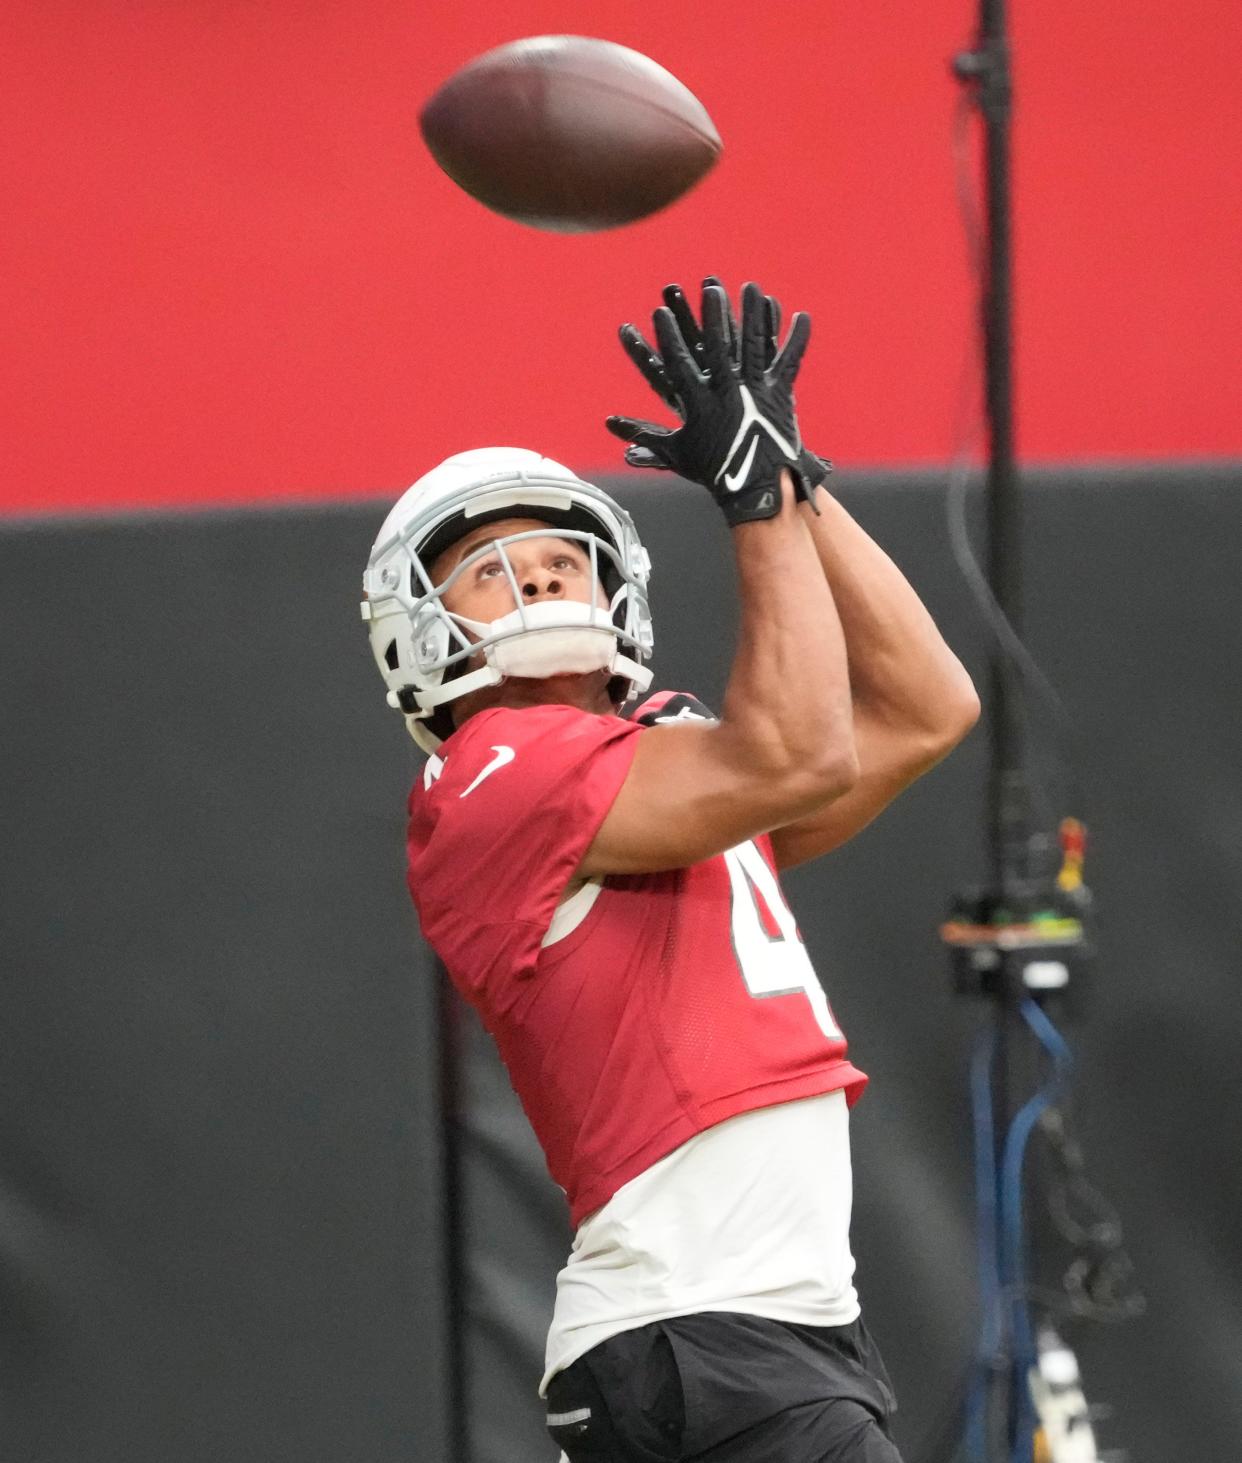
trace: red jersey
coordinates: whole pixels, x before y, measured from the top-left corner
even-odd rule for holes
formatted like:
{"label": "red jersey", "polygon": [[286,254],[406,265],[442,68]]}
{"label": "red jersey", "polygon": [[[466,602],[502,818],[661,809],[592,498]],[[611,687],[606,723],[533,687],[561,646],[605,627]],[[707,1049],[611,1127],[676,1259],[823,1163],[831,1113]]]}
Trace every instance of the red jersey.
{"label": "red jersey", "polygon": [[562,706],[489,710],[473,716],[428,763],[409,800],[408,881],[425,936],[493,1036],[555,1180],[566,1191],[575,1225],[631,1179],[700,1131],[743,1111],[843,1088],[852,1104],[867,1079],[846,1060],[846,1047],[779,889],[766,836],[679,871],[611,877],[590,885],[557,912],[569,882],[625,780],[643,722],[704,713],[691,698],[665,694],[646,701],[632,721]]}

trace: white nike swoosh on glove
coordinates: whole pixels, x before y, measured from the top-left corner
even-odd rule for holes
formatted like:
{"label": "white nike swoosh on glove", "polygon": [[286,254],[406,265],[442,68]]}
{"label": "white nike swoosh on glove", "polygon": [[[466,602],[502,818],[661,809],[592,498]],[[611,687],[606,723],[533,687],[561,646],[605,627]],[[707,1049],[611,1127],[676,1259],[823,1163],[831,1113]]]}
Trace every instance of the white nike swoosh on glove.
{"label": "white nike swoosh on glove", "polygon": [[757,448],[759,439],[757,435],[752,437],[749,447],[741,465],[737,471],[732,473],[726,472],[723,479],[726,490],[730,492],[736,492],[748,476]]}
{"label": "white nike swoosh on glove", "polygon": [[[743,402],[743,413],[725,462],[726,466],[738,450],[751,426],[756,426],[776,443],[786,457],[791,459],[797,457],[797,447],[786,439],[756,408],[752,394],[746,386],[742,385],[738,389]],[[736,473],[728,473],[723,465],[717,475],[715,481],[724,483],[726,490],[736,492],[744,480],[752,463],[759,439],[756,434],[752,440],[742,467]]]}

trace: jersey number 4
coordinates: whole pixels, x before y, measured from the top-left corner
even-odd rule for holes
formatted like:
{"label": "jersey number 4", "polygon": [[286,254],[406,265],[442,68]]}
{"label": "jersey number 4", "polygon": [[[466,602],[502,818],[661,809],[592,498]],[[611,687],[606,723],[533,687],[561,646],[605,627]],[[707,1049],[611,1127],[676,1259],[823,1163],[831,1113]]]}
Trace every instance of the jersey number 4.
{"label": "jersey number 4", "polygon": [[806,996],[822,1032],[834,1039],[842,1038],[790,911],[783,898],[776,876],[753,842],[747,842],[726,851],[724,856],[732,886],[732,939],[738,966],[751,997],[762,998],[800,993]]}

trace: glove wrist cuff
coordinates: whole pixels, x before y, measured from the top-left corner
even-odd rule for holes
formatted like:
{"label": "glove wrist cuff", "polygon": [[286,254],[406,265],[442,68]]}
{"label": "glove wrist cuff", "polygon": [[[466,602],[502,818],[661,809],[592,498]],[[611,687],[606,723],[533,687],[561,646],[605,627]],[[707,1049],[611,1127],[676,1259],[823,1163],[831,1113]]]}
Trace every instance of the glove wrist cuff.
{"label": "glove wrist cuff", "polygon": [[809,498],[814,488],[822,486],[833,469],[832,462],[820,458],[806,448],[802,448],[798,457],[794,474],[800,497]]}

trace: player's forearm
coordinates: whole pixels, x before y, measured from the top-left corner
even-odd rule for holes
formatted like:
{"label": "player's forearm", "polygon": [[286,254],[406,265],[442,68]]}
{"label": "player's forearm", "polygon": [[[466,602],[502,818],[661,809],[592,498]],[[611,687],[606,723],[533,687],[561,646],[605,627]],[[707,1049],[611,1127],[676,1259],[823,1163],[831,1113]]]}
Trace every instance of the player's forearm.
{"label": "player's forearm", "polygon": [[804,506],[797,511],[807,527],[823,576],[831,586],[847,648],[852,695],[859,712],[916,733],[955,739],[965,734],[978,715],[979,703],[971,678],[938,631],[934,621],[901,571],[840,503],[826,493],[817,494],[818,517]]}
{"label": "player's forearm", "polygon": [[856,768],[846,643],[831,584],[822,571],[810,533],[794,503],[787,473],[782,511],[775,517],[733,529],[741,603],[739,641],[723,703],[721,731],[737,739],[739,754],[757,770],[801,772],[849,781]]}

